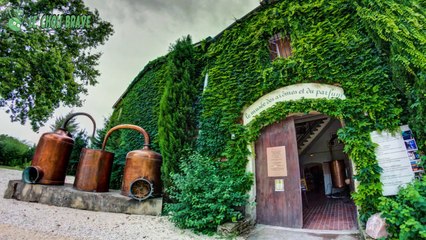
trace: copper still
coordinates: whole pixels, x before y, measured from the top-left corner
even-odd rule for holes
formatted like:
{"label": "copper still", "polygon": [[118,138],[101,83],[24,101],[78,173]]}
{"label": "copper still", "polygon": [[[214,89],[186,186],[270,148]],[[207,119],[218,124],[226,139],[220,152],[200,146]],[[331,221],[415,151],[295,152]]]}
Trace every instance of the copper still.
{"label": "copper still", "polygon": [[332,180],[333,187],[338,188],[342,188],[346,186],[345,179],[346,179],[345,174],[345,165],[343,160],[334,160],[330,162],[330,168]]}
{"label": "copper still", "polygon": [[106,144],[106,141],[112,132],[119,129],[132,129],[141,133],[144,137],[144,145],[143,149],[131,151],[127,154],[126,159],[123,176],[121,192],[122,195],[127,196],[140,201],[144,200],[152,196],[156,197],[161,195],[162,191],[161,170],[162,158],[160,154],[151,150],[149,146],[150,142],[149,136],[145,130],[138,126],[127,124],[119,125],[109,130],[106,135],[103,144],[103,150]]}
{"label": "copper still", "polygon": [[346,178],[345,173],[345,167],[344,160],[332,160],[334,159],[333,152],[333,146],[338,136],[337,135],[333,135],[331,139],[329,140],[328,144],[330,155],[331,161],[329,162],[332,180],[332,184],[334,188],[342,188],[346,186],[345,181]]}
{"label": "copper still", "polygon": [[108,192],[110,179],[114,156],[114,154],[104,150],[106,149],[99,150],[83,148],[81,153],[80,158],[78,165],[74,183],[74,188],[80,190],[84,191],[97,192]]}
{"label": "copper still", "polygon": [[71,135],[67,130],[67,123],[73,118],[79,115],[85,115],[93,122],[94,128],[92,136],[94,135],[96,127],[95,121],[88,113],[79,112],[70,115],[65,119],[63,125],[58,129],[53,132],[43,134],[39,141],[33,157],[31,166],[27,168],[23,171],[23,181],[27,183],[37,183],[49,185],[63,185],[66,177],[66,172],[74,142]]}

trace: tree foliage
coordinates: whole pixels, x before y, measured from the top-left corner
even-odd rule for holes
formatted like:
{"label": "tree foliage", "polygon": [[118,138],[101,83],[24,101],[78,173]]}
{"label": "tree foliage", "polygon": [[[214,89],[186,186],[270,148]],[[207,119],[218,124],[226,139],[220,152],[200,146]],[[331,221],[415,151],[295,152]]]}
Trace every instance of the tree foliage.
{"label": "tree foliage", "polygon": [[75,175],[76,173],[82,149],[87,147],[88,145],[89,138],[84,130],[80,130],[73,135],[74,143],[74,145],[70,156],[70,160],[67,169],[67,175]]}
{"label": "tree foliage", "polygon": [[[56,117],[55,122],[52,124],[50,126],[51,131],[54,131],[62,127],[64,123],[66,118],[72,114],[74,113],[72,112],[71,112],[64,116],[60,116]],[[79,125],[76,121],[76,118],[73,118],[69,120],[66,127],[67,127],[67,132],[74,136],[76,134],[79,127]]]}
{"label": "tree foliage", "polygon": [[[25,0],[21,1],[13,0],[0,8],[0,107],[6,110],[12,121],[18,121],[24,123],[29,119],[34,130],[38,129],[51,115],[55,109],[59,107],[61,103],[66,106],[81,106],[82,102],[80,94],[87,94],[87,85],[93,85],[97,83],[96,79],[99,75],[99,71],[95,69],[101,54],[94,51],[95,48],[104,43],[113,32],[112,25],[101,19],[97,10],[91,12],[82,0],[65,1],[61,0],[41,0],[35,1]],[[64,27],[58,28],[30,28],[30,17],[39,17],[52,14],[73,15],[83,15],[92,17],[90,27],[70,29]],[[20,31],[14,31],[7,27],[8,22],[13,17],[23,22]],[[11,15],[10,12],[21,12],[20,16]]]}
{"label": "tree foliage", "polygon": [[108,130],[109,130],[110,124],[109,124],[111,116],[107,117],[104,117],[104,121],[103,128],[99,129],[96,130],[96,133],[93,139],[92,138],[91,147],[94,148],[101,149],[102,147],[103,141],[105,137]]}
{"label": "tree foliage", "polygon": [[163,160],[162,169],[162,179],[166,188],[172,185],[170,175],[179,172],[179,160],[184,156],[183,151],[193,145],[195,135],[196,123],[195,110],[194,106],[197,96],[197,87],[195,71],[195,52],[192,43],[191,38],[188,36],[178,40],[174,46],[172,46],[168,57],[167,70],[165,78],[166,82],[165,88],[160,103],[160,109],[158,123],[159,144]]}
{"label": "tree foliage", "polygon": [[13,137],[1,133],[0,138],[0,165],[13,166],[23,167],[31,161],[34,152],[35,146],[30,146],[26,143],[19,140]]}

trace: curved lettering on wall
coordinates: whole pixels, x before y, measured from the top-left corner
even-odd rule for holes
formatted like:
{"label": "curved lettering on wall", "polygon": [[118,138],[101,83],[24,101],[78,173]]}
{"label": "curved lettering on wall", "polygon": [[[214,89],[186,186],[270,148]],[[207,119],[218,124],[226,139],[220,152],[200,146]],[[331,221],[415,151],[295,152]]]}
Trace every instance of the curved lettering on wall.
{"label": "curved lettering on wall", "polygon": [[292,85],[277,89],[265,95],[260,98],[246,109],[243,113],[243,124],[246,125],[251,122],[254,118],[262,112],[274,106],[276,103],[281,102],[293,100],[308,99],[346,99],[343,89],[340,87],[326,84],[310,83],[303,83],[299,84]]}

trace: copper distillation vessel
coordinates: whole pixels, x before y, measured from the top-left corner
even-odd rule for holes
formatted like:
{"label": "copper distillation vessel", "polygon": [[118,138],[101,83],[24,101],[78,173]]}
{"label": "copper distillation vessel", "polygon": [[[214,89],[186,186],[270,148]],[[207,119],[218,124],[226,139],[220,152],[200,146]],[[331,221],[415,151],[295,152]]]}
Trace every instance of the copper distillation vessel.
{"label": "copper distillation vessel", "polygon": [[101,150],[97,149],[92,149],[84,148],[82,149],[73,187],[78,190],[84,191],[95,192],[109,192],[109,185],[112,168],[114,157],[114,153],[109,152],[105,151],[106,139],[105,137],[103,146]]}
{"label": "copper distillation vessel", "polygon": [[37,183],[49,185],[63,185],[65,180],[67,168],[74,143],[71,135],[67,130],[67,125],[72,118],[81,115],[87,116],[92,122],[94,126],[92,137],[95,135],[96,124],[92,116],[86,113],[80,112],[69,115],[66,119],[65,118],[63,125],[53,132],[45,133],[42,135],[39,141],[32,160],[31,166],[23,170],[23,181],[27,183]]}
{"label": "copper distillation vessel", "polygon": [[104,149],[108,138],[114,130],[123,129],[131,129],[140,132],[144,137],[144,146],[142,149],[129,152],[126,156],[126,161],[122,181],[121,194],[132,198],[139,201],[142,201],[150,197],[156,197],[161,196],[162,191],[161,170],[162,158],[160,154],[150,149],[150,141],[148,133],[142,128],[135,125],[124,124],[113,127],[106,134],[103,144],[102,149]]}
{"label": "copper distillation vessel", "polygon": [[345,165],[344,160],[335,160],[333,156],[333,149],[334,142],[337,138],[337,135],[334,135],[330,140],[328,145],[331,158],[331,159],[330,163],[329,161],[332,180],[332,184],[334,188],[342,188],[346,187],[345,179],[346,179],[345,169]]}

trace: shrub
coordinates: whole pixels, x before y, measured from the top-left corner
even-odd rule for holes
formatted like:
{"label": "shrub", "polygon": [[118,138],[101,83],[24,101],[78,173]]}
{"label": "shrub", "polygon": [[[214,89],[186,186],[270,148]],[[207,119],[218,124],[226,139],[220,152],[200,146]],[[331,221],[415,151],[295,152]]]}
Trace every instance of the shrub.
{"label": "shrub", "polygon": [[378,209],[383,212],[381,216],[385,218],[388,225],[389,239],[426,239],[426,176],[424,176],[422,180],[414,180],[412,183],[401,189],[395,197],[381,197],[381,202]]}
{"label": "shrub", "polygon": [[32,157],[35,147],[30,147],[27,143],[13,137],[4,134],[0,134],[0,165],[4,165],[8,166],[19,167],[21,168],[26,166],[31,161]]}
{"label": "shrub", "polygon": [[194,153],[186,161],[182,160],[180,166],[182,173],[172,175],[172,179],[175,184],[169,191],[170,196],[176,203],[166,204],[166,211],[170,212],[172,221],[179,227],[184,228],[191,228],[198,232],[209,233],[215,231],[218,225],[228,221],[234,221],[242,218],[242,213],[235,209],[246,204],[248,196],[246,192],[234,191],[237,189],[246,189],[251,183],[251,177],[248,173],[239,178],[231,177],[231,172],[221,168],[221,163],[203,156],[198,153]]}

